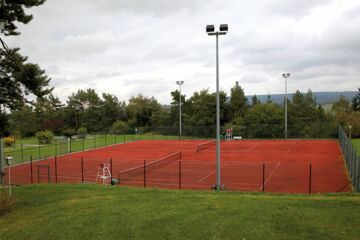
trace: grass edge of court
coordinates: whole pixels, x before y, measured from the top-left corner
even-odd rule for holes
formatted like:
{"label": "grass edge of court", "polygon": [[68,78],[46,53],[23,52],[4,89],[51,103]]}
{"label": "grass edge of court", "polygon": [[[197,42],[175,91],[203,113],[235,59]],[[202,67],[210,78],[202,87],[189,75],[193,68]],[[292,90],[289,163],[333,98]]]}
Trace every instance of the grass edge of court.
{"label": "grass edge of court", "polygon": [[[331,218],[337,218],[335,225],[343,222],[341,219],[350,217],[338,213],[341,209],[335,210],[338,204],[343,205],[353,204],[356,208],[352,214],[358,218],[360,214],[360,194],[352,193],[302,194],[256,193],[224,191],[226,192],[183,190],[170,190],[154,188],[147,189],[123,186],[112,187],[100,185],[76,184],[38,184],[15,187],[13,191],[18,200],[17,206],[10,212],[0,218],[0,225],[7,224],[13,228],[6,231],[0,229],[0,234],[9,234],[19,230],[16,236],[25,238],[32,234],[33,240],[35,236],[50,236],[54,239],[60,239],[67,235],[62,232],[66,229],[75,234],[74,229],[77,229],[89,220],[91,227],[83,228],[84,232],[88,231],[93,233],[91,226],[99,231],[103,229],[112,232],[113,224],[120,228],[123,217],[117,216],[121,221],[109,215],[107,219],[101,219],[106,222],[99,225],[92,225],[93,217],[101,217],[105,213],[123,213],[131,224],[124,224],[124,228],[128,230],[133,228],[137,229],[136,225],[151,227],[150,221],[160,222],[170,216],[175,217],[174,222],[179,223],[183,221],[182,217],[212,217],[217,216],[226,221],[225,217],[218,214],[225,214],[230,220],[226,223],[237,227],[232,211],[237,211],[233,214],[239,214],[238,208],[251,220],[254,210],[258,215],[257,221],[267,223],[268,218],[276,216],[274,220],[286,225],[286,221],[281,221],[292,215],[300,214],[305,216],[309,219],[300,217],[300,223],[308,221],[313,222],[319,222],[319,226],[304,227],[318,234],[324,234],[321,219],[328,216],[328,211],[332,212]],[[165,230],[170,232],[169,227],[184,229],[191,229],[195,231],[194,226],[186,223],[178,225],[170,223],[164,223]],[[274,229],[275,235],[282,234],[289,236],[293,234],[292,230]],[[165,233],[161,230],[159,234],[148,239],[157,239]],[[201,226],[199,231],[213,231],[206,227]],[[243,237],[254,238],[254,236],[244,234],[236,237]],[[56,229],[51,227],[58,226],[59,222],[63,224],[62,228]],[[327,201],[334,202],[329,206],[322,206]],[[244,203],[252,205],[247,212]],[[154,232],[150,229],[143,229],[143,233]],[[329,232],[335,231],[335,235],[342,235],[335,230],[329,228]],[[214,225],[214,223],[200,220],[204,224]],[[236,239],[233,232],[228,239]],[[90,235],[81,232],[82,238]],[[99,236],[90,236],[91,239],[99,239]],[[352,229],[347,226],[340,225],[341,228]],[[316,212],[313,216],[310,209]],[[137,217],[136,221],[130,215]],[[73,218],[79,218],[73,223]],[[108,237],[114,237],[113,232]],[[324,215],[316,216],[319,212]],[[319,221],[315,221],[317,217],[320,217]],[[192,236],[196,238],[196,231]],[[197,224],[189,219],[192,224]],[[186,212],[181,214],[180,210]],[[278,239],[273,237],[268,239]]]}

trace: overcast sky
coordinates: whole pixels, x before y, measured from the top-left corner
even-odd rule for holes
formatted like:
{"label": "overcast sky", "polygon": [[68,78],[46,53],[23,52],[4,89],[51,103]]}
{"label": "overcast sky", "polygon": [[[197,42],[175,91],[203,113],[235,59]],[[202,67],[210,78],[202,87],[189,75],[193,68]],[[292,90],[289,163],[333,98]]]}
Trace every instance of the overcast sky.
{"label": "overcast sky", "polygon": [[169,104],[171,100],[170,92],[178,88],[176,81],[181,80],[185,82],[182,89],[188,99],[197,90],[208,89],[215,92],[216,80],[215,37],[206,36],[205,29],[206,24],[218,25],[224,23],[229,24],[229,31],[227,35],[219,37],[220,79],[220,88],[230,94],[230,89],[237,80],[247,95],[276,94],[284,92],[284,81],[281,77],[281,73],[286,72],[292,73],[288,82],[288,92],[303,91],[310,89],[314,91],[356,91],[360,84],[360,0],[217,0],[63,0],[47,0],[44,5],[29,10],[35,17],[28,25],[19,24],[20,36],[4,38],[9,47],[20,47],[23,55],[29,56],[29,61],[39,64],[51,79],[51,86],[55,87],[54,94],[65,102],[68,96],[80,89],[94,88],[99,94],[103,92],[115,94],[120,100],[126,100],[141,93],[149,97],[154,96],[161,104]]}

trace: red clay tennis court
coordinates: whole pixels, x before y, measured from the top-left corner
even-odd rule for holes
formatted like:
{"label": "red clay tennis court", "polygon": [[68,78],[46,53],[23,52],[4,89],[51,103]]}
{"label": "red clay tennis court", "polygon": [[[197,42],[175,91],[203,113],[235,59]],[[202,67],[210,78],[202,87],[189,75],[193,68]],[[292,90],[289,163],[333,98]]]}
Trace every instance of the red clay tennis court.
{"label": "red clay tennis court", "polygon": [[[100,164],[108,164],[113,178],[118,179],[118,184],[123,185],[143,187],[154,187],[178,189],[189,189],[210,190],[212,185],[216,185],[216,142],[193,140],[144,140],[111,146],[72,154],[11,167],[11,180],[13,184],[48,183],[76,183],[81,182],[94,183],[98,174]],[[297,193],[351,192],[352,189],[339,144],[336,140],[243,140],[241,141],[227,141],[221,142],[221,184],[226,186],[226,190]]]}

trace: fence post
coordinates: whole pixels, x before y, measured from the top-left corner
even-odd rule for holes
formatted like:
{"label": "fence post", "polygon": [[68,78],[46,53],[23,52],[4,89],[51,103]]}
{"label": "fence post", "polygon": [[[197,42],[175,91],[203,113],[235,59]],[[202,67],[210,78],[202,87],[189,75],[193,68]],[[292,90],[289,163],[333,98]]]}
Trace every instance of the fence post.
{"label": "fence post", "polygon": [[57,183],[58,182],[57,179],[57,157],[56,154],[54,159],[55,161],[55,182]]}
{"label": "fence post", "polygon": [[70,136],[70,149],[69,150],[71,155],[72,151],[72,145],[71,147],[72,143],[72,136]]}
{"label": "fence post", "polygon": [[107,145],[106,136],[106,132],[104,133],[105,139],[105,148]]}
{"label": "fence post", "polygon": [[96,147],[96,135],[94,135],[94,150]]}
{"label": "fence post", "polygon": [[312,164],[310,164],[309,173],[309,194],[311,194],[311,187],[312,173]]}
{"label": "fence post", "polygon": [[180,157],[179,164],[179,190],[181,190],[181,159]]}
{"label": "fence post", "polygon": [[82,183],[84,183],[84,179],[83,166],[83,157],[81,157],[81,165],[82,179]]}
{"label": "fence post", "polygon": [[32,154],[30,157],[30,174],[31,180],[31,184],[33,184],[32,170]]}
{"label": "fence post", "polygon": [[125,143],[125,133],[124,135],[124,139],[123,143]]}
{"label": "fence post", "polygon": [[55,140],[54,141],[54,145],[55,151],[55,155],[57,155],[57,148]]}
{"label": "fence post", "polygon": [[40,145],[40,140],[38,140],[38,149],[39,159],[41,159]]}
{"label": "fence post", "polygon": [[113,165],[112,158],[110,158],[110,169],[111,179],[109,180],[112,180],[113,172],[113,168],[112,170]]}
{"label": "fence post", "polygon": [[83,150],[84,152],[84,143],[85,139],[84,138],[82,140]]}
{"label": "fence post", "polygon": [[23,164],[23,144],[21,142],[21,158]]}
{"label": "fence post", "polygon": [[263,172],[262,185],[263,185],[262,188],[262,192],[266,191],[265,190],[265,163],[263,163]]}
{"label": "fence post", "polygon": [[115,140],[114,144],[116,144],[116,140],[117,132],[115,132]]}
{"label": "fence post", "polygon": [[146,188],[146,160],[144,160],[144,188]]}

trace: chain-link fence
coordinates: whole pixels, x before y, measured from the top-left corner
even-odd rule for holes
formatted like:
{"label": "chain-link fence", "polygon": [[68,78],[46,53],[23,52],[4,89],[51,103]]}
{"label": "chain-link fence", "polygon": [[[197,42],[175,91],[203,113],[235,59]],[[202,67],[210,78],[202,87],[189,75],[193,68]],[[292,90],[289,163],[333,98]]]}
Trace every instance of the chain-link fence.
{"label": "chain-link fence", "polygon": [[360,192],[360,180],[359,182],[360,174],[360,156],[358,155],[349,138],[344,131],[340,125],[339,124],[338,131],[338,137],[339,141],[345,160],[350,178],[353,185],[356,192]]}

